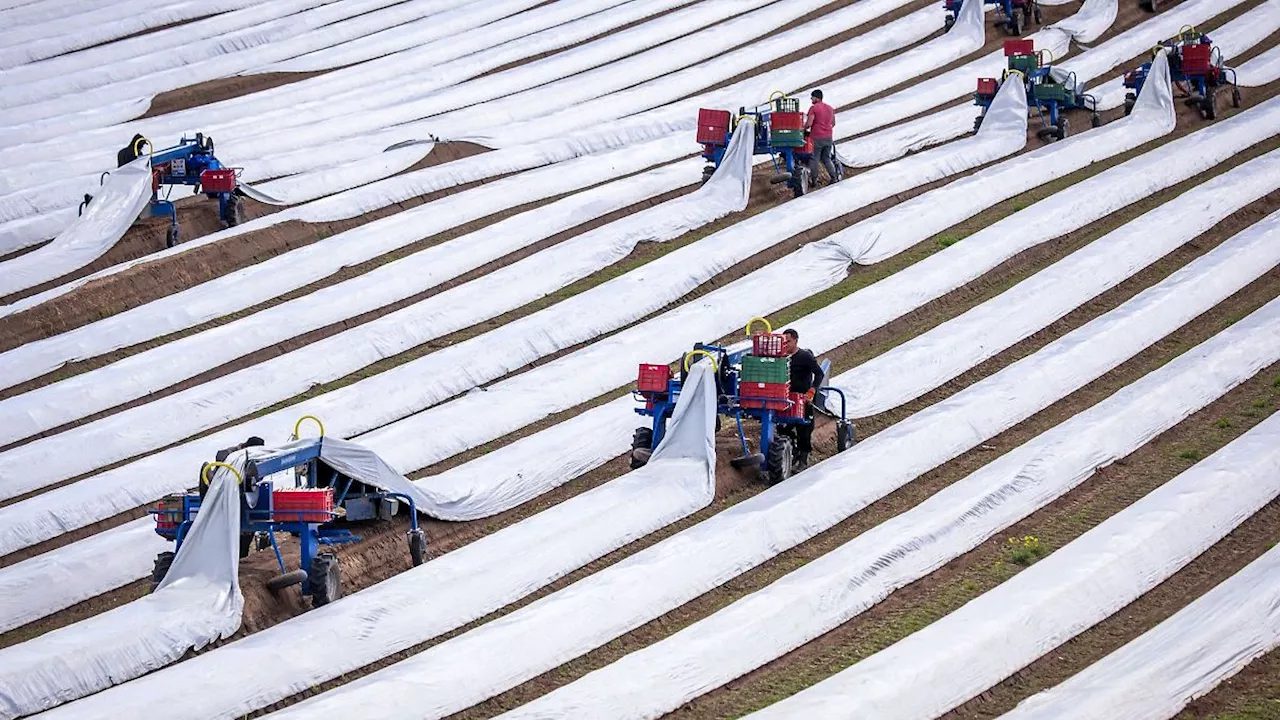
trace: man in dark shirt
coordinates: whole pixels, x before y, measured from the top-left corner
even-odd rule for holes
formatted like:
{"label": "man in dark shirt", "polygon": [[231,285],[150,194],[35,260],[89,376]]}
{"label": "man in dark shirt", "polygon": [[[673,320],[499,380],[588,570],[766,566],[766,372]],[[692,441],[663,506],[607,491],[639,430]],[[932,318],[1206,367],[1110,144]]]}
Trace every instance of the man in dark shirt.
{"label": "man in dark shirt", "polygon": [[812,401],[817,390],[824,380],[824,373],[812,352],[798,347],[798,332],[792,328],[783,331],[787,352],[790,357],[790,392],[803,394],[805,401],[805,413],[806,423],[795,425],[798,455],[794,470],[799,471],[806,469],[811,449],[811,439],[813,427],[813,416]]}

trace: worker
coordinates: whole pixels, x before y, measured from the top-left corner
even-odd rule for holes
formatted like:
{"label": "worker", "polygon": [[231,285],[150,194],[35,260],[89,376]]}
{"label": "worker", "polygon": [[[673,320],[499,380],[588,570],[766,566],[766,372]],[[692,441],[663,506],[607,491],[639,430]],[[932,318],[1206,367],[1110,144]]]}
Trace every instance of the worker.
{"label": "worker", "polygon": [[823,101],[823,91],[815,88],[811,94],[811,107],[806,115],[804,128],[806,136],[813,140],[813,152],[809,161],[810,184],[817,187],[819,163],[825,168],[832,184],[838,181],[838,175],[834,164],[835,156],[833,133],[835,122],[834,109]]}
{"label": "worker", "polygon": [[785,329],[784,334],[786,351],[790,359],[790,392],[801,394],[804,398],[805,406],[804,415],[806,423],[791,426],[795,428],[798,454],[794,468],[797,473],[807,468],[811,447],[811,440],[813,428],[813,400],[816,392],[824,380],[824,372],[811,351],[799,348],[798,342],[799,336],[795,329]]}

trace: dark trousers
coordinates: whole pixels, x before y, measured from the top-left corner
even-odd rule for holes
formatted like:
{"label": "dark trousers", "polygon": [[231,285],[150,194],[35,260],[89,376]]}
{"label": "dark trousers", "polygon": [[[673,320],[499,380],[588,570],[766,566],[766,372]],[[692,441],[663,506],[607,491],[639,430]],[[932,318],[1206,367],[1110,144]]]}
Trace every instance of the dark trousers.
{"label": "dark trousers", "polygon": [[798,453],[802,456],[808,455],[812,451],[811,440],[814,424],[813,405],[806,401],[805,408],[806,424],[795,424],[779,425],[777,432],[795,437],[797,442],[796,447]]}
{"label": "dark trousers", "polygon": [[835,183],[837,176],[834,160],[835,155],[833,139],[815,139],[813,151],[809,161],[810,182],[816,184],[818,179],[819,163],[826,169],[830,183]]}

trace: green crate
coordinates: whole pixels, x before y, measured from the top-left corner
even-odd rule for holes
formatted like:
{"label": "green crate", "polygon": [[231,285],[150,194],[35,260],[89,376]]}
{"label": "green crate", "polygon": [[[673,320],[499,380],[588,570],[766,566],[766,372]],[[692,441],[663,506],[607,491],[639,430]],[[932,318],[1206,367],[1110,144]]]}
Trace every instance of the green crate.
{"label": "green crate", "polygon": [[770,144],[776,147],[803,147],[805,144],[805,139],[802,130],[772,130],[770,137]]}
{"label": "green crate", "polygon": [[1017,70],[1029,75],[1034,70],[1038,69],[1039,65],[1038,57],[1034,55],[1015,55],[1008,58],[1008,66],[1010,70]]}
{"label": "green crate", "polygon": [[1053,83],[1042,82],[1034,86],[1034,90],[1033,94],[1035,99],[1043,101],[1056,101],[1065,104],[1072,104],[1074,99],[1074,93],[1064,85]]}
{"label": "green crate", "polygon": [[742,360],[741,381],[746,382],[773,383],[790,383],[790,363],[789,358],[777,358],[759,357],[752,355],[745,355]]}

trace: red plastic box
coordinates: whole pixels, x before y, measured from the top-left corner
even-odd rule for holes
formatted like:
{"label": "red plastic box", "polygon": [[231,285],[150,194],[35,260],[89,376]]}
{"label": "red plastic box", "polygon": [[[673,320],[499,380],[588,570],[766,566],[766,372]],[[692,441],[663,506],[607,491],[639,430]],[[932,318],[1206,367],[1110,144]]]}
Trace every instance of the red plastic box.
{"label": "red plastic box", "polygon": [[1181,49],[1181,69],[1184,74],[1207,74],[1210,68],[1212,47],[1208,44],[1199,44],[1197,45],[1184,45]]}
{"label": "red plastic box", "polygon": [[778,358],[786,356],[786,348],[785,337],[781,334],[753,333],[752,338],[752,354],[759,357],[765,357]]}
{"label": "red plastic box", "polygon": [[1017,55],[1031,55],[1035,53],[1034,40],[1012,39],[1004,41],[1004,55],[1007,57]]}
{"label": "red plastic box", "polygon": [[784,131],[789,130],[794,131],[803,130],[804,114],[799,112],[772,112],[770,115],[770,125],[773,130],[779,130]]}
{"label": "red plastic box", "polygon": [[982,95],[996,95],[998,88],[998,81],[993,78],[979,78],[977,82],[977,94]]}
{"label": "red plastic box", "polygon": [[724,145],[729,132],[732,115],[729,111],[721,110],[700,109],[698,117],[697,142],[703,144]]}
{"label": "red plastic box", "polygon": [[182,502],[181,498],[174,499],[168,498],[160,501],[156,504],[155,509],[157,512],[155,515],[156,526],[158,530],[174,530],[178,527],[182,520]]}
{"label": "red plastic box", "polygon": [[804,417],[805,399],[803,394],[799,393],[789,393],[789,398],[791,405],[785,415],[789,417],[798,418]]}
{"label": "red plastic box", "polygon": [[668,382],[671,377],[671,370],[667,365],[640,364],[637,385],[638,390],[645,392],[654,392],[665,393],[668,389]]}
{"label": "red plastic box", "polygon": [[739,384],[740,405],[744,408],[771,409],[778,411],[786,411],[789,407],[789,383],[765,383],[751,382]]}
{"label": "red plastic box", "polygon": [[200,182],[204,192],[231,192],[235,190],[236,186],[235,170],[231,169],[217,169],[219,170],[206,169],[201,174]]}
{"label": "red plastic box", "polygon": [[272,494],[273,509],[277,521],[286,522],[295,521],[317,523],[329,522],[332,518],[333,502],[333,488],[289,488],[274,490]]}

